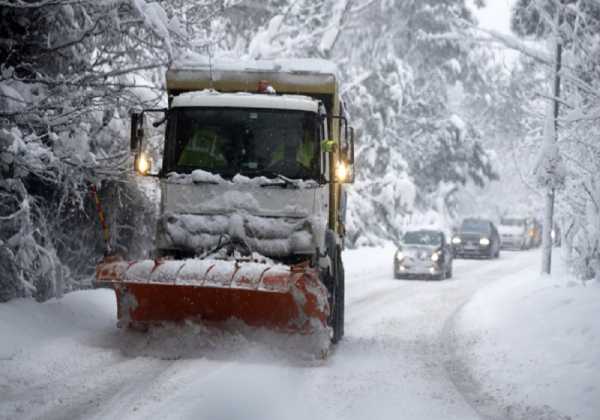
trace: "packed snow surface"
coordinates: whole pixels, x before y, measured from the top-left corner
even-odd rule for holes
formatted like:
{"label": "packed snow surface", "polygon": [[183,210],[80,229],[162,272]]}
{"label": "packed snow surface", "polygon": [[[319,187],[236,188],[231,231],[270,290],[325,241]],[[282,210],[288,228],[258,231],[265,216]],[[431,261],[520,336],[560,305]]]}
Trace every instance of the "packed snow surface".
{"label": "packed snow surface", "polygon": [[286,265],[270,263],[248,262],[237,263],[232,261],[209,259],[188,259],[186,260],[168,260],[158,263],[153,260],[142,260],[129,265],[125,263],[118,263],[128,267],[122,273],[122,279],[129,282],[158,283],[164,283],[182,285],[197,285],[201,284],[205,286],[217,287],[221,286],[226,287],[234,286],[239,287],[238,283],[245,284],[244,279],[254,280],[256,288],[264,288],[261,282],[263,278],[272,276],[285,277],[290,274],[290,268]]}
{"label": "packed snow surface", "polygon": [[[250,329],[234,321],[220,328],[194,324],[153,329],[145,334],[117,330],[114,292],[104,289],[75,292],[40,305],[31,300],[15,300],[0,306],[0,419],[103,419],[306,419],[480,419],[521,418],[529,420],[574,418],[596,420],[598,411],[598,353],[600,333],[596,322],[599,298],[597,284],[579,284],[564,277],[538,279],[539,251],[503,252],[499,261],[455,260],[454,279],[440,282],[392,280],[394,246],[344,252],[347,284],[346,336],[324,360],[315,355],[313,338],[282,335],[260,329]],[[485,402],[491,399],[500,405],[491,408]],[[512,416],[522,408],[528,415]]]}

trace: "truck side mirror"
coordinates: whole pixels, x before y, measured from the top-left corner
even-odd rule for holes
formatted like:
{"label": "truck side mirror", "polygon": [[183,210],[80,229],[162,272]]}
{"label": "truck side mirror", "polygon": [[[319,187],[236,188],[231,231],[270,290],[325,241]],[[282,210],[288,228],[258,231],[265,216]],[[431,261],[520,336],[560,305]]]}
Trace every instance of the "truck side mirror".
{"label": "truck side mirror", "polygon": [[144,133],[144,113],[162,113],[163,115],[161,119],[153,123],[153,127],[157,127],[165,122],[166,123],[168,110],[165,107],[160,109],[144,109],[141,113],[133,112],[131,115],[130,148],[134,155],[134,168],[137,173],[141,175],[157,175],[152,173],[151,174],[152,164],[151,157],[145,152],[143,147]]}
{"label": "truck side mirror", "polygon": [[350,127],[350,135],[349,154],[348,159],[349,163],[353,165],[354,163],[354,144],[355,134],[354,127]]}
{"label": "truck side mirror", "polygon": [[131,114],[131,120],[130,143],[130,148],[131,152],[136,152],[141,146],[143,135],[143,114],[135,112]]}
{"label": "truck side mirror", "polygon": [[338,182],[345,183],[354,183],[355,178],[354,163],[354,128],[350,126],[349,131],[349,135],[347,138],[347,143],[344,148],[340,151],[340,155],[338,165],[336,169],[336,177]]}
{"label": "truck side mirror", "polygon": [[320,151],[321,183],[328,183],[330,180],[329,171],[330,165],[329,152],[326,150],[328,145],[327,141],[329,136],[328,133],[328,123],[326,114],[324,114],[324,108],[321,113],[316,117],[316,122],[317,138],[319,142],[320,146]]}

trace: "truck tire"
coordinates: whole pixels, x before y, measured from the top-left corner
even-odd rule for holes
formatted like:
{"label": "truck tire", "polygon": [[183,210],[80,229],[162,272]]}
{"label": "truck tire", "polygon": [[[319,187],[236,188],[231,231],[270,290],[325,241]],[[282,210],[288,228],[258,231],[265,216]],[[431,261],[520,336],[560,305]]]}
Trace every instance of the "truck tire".
{"label": "truck tire", "polygon": [[339,313],[339,319],[340,339],[344,337],[345,331],[345,272],[343,264],[341,257],[341,251],[339,254],[339,276],[340,280],[338,290],[339,301],[338,304],[340,309],[338,313]]}
{"label": "truck tire", "polygon": [[341,253],[338,248],[336,254],[334,257],[335,261],[334,268],[335,266],[333,283],[334,283],[332,300],[333,304],[331,320],[332,322],[333,335],[331,341],[335,344],[341,340],[344,334],[344,323],[345,299],[344,292],[345,280],[343,264],[341,260]]}

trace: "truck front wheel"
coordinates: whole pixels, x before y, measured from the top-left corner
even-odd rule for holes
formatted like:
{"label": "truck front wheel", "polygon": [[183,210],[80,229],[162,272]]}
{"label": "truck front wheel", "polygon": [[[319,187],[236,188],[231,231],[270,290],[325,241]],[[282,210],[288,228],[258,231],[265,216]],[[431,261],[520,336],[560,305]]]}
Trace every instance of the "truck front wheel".
{"label": "truck front wheel", "polygon": [[341,253],[338,248],[334,261],[334,266],[335,268],[334,273],[331,304],[332,302],[331,326],[333,330],[333,335],[331,340],[334,344],[340,341],[344,334],[344,329],[345,295],[344,291],[345,287],[345,279],[343,263],[341,259]]}

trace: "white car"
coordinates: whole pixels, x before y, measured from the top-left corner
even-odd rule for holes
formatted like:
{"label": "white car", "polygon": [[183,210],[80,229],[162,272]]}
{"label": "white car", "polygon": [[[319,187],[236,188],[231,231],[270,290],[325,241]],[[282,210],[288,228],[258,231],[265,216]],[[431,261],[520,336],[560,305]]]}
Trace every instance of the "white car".
{"label": "white car", "polygon": [[518,249],[522,250],[530,247],[530,241],[528,235],[528,224],[526,218],[506,217],[501,219],[498,229],[501,239],[501,245],[503,249]]}

